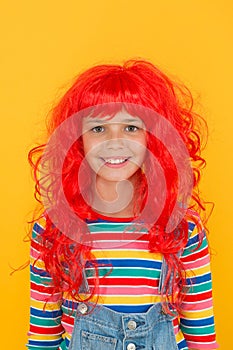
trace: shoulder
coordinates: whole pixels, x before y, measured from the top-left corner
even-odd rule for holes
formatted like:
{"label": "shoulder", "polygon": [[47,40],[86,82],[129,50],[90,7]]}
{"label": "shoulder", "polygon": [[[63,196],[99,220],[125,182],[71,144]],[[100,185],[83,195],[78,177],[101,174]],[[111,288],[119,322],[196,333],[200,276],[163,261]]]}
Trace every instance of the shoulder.
{"label": "shoulder", "polygon": [[38,240],[41,235],[44,231],[46,227],[46,219],[44,215],[43,215],[34,222],[32,228],[32,232],[31,237],[32,241],[37,240]]}
{"label": "shoulder", "polygon": [[204,229],[204,226],[202,220],[200,216],[196,211],[189,209],[188,209],[186,213],[186,214],[185,218],[188,224],[189,237],[191,237],[197,234],[199,234],[203,233]]}
{"label": "shoulder", "polygon": [[186,219],[188,224],[188,240],[185,249],[188,248],[195,250],[196,248],[207,244],[207,240],[206,235],[205,228],[199,214],[196,212],[192,210],[188,210],[186,215]]}

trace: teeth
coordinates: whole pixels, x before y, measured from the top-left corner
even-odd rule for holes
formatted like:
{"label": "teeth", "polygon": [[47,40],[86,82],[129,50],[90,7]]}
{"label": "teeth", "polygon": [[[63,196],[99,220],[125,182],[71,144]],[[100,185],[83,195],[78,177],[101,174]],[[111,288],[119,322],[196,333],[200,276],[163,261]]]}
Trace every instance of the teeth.
{"label": "teeth", "polygon": [[119,158],[117,159],[109,159],[105,160],[106,163],[115,164],[120,164],[126,161],[128,159],[123,158]]}

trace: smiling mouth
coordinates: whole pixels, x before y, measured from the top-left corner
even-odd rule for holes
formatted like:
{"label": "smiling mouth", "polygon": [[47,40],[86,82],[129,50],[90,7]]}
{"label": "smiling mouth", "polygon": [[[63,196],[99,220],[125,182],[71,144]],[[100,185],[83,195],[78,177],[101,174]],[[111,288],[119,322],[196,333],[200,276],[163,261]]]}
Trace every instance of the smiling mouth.
{"label": "smiling mouth", "polygon": [[108,158],[106,159],[102,158],[105,163],[112,165],[119,165],[124,163],[128,161],[129,159],[129,157],[121,157],[119,158]]}

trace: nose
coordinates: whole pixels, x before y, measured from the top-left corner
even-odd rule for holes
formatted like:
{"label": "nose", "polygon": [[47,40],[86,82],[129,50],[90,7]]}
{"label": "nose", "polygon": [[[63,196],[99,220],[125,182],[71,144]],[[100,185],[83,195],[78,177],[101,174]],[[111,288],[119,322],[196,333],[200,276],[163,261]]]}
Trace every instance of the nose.
{"label": "nose", "polygon": [[124,147],[124,140],[120,138],[116,139],[111,139],[106,142],[106,148],[109,149],[123,149]]}
{"label": "nose", "polygon": [[109,129],[108,140],[107,138],[106,147],[109,149],[116,149],[123,148],[124,146],[124,141],[121,128],[119,125],[115,124],[113,124]]}

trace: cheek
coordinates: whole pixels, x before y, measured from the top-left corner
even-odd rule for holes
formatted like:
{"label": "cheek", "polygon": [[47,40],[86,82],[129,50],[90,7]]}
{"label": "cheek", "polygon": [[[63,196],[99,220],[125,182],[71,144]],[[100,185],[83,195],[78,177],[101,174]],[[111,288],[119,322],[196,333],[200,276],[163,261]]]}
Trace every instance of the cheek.
{"label": "cheek", "polygon": [[139,140],[138,141],[135,145],[134,143],[134,148],[133,148],[135,153],[140,159],[144,159],[146,155],[147,150],[147,146],[146,139],[144,138]]}
{"label": "cheek", "polygon": [[97,142],[87,135],[83,135],[83,144],[84,156],[85,156],[89,153],[94,151],[97,145]]}
{"label": "cheek", "polygon": [[140,148],[140,149],[138,153],[139,155],[139,159],[140,157],[141,162],[143,162],[146,156],[147,150],[145,146],[141,147]]}
{"label": "cheek", "polygon": [[91,145],[91,144],[90,140],[88,136],[84,134],[82,138],[83,144],[84,155],[85,155],[89,152]]}

